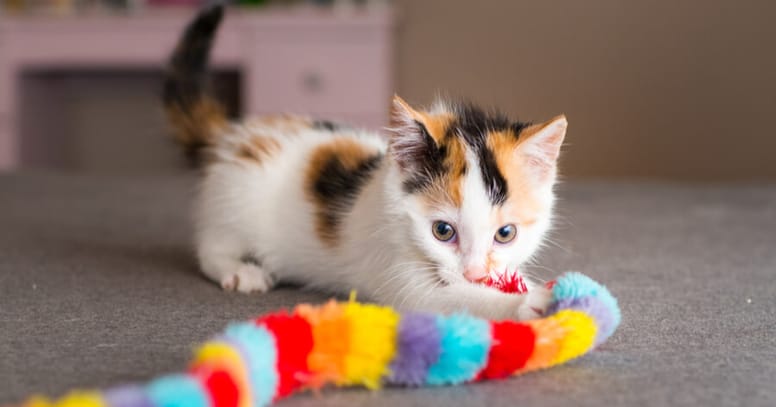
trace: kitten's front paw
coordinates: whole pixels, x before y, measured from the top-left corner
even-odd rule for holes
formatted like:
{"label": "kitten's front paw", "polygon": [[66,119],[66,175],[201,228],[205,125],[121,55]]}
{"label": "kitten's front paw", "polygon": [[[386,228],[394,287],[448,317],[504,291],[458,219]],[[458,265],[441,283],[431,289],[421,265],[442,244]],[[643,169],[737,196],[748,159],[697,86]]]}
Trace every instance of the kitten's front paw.
{"label": "kitten's front paw", "polygon": [[524,300],[517,310],[517,316],[519,320],[530,320],[544,317],[552,301],[552,291],[544,287],[540,286],[532,289],[526,294]]}
{"label": "kitten's front paw", "polygon": [[235,271],[227,274],[221,279],[220,283],[222,288],[227,291],[236,291],[244,293],[264,293],[270,290],[274,284],[274,279],[271,275],[259,266],[252,264],[243,264]]}

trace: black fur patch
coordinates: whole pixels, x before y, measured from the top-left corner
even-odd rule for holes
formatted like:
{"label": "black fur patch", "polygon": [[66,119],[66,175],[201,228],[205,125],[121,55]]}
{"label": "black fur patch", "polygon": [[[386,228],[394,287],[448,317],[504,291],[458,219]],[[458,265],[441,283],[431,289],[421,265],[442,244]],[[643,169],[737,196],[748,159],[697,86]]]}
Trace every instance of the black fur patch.
{"label": "black fur patch", "polygon": [[334,231],[338,228],[343,216],[353,205],[361,189],[371,177],[373,172],[378,168],[383,158],[383,154],[376,154],[368,157],[355,168],[347,168],[336,154],[332,154],[327,160],[314,183],[314,192],[317,199],[326,204],[326,211],[320,214],[327,229]]}
{"label": "black fur patch", "polygon": [[[421,122],[415,122],[421,131],[423,148],[413,150],[413,156],[404,156],[400,160],[407,163],[403,166],[413,169],[412,174],[403,182],[403,191],[409,194],[422,190],[427,187],[449,170],[445,164],[447,153],[445,146],[450,138],[455,137],[460,138],[476,155],[489,198],[494,205],[501,205],[506,201],[508,194],[507,181],[499,169],[493,152],[487,147],[487,136],[489,132],[509,131],[517,137],[530,124],[522,122],[513,122],[500,112],[488,113],[468,103],[460,103],[454,106],[455,119],[449,126],[442,142],[438,146]],[[463,164],[461,171],[465,174],[468,168]]]}
{"label": "black fur patch", "polygon": [[494,154],[487,145],[487,132],[512,130],[516,137],[522,129],[528,125],[524,123],[510,121],[504,114],[497,112],[489,114],[470,104],[461,103],[455,107],[456,119],[449,127],[446,137],[461,137],[477,157],[485,186],[491,201],[494,205],[501,205],[506,201],[508,194],[507,182],[497,165]]}

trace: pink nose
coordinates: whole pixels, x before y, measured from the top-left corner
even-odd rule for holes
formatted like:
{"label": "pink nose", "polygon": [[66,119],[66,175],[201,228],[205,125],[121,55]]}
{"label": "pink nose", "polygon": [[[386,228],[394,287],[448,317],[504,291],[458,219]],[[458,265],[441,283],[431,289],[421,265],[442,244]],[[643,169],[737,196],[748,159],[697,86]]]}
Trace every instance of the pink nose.
{"label": "pink nose", "polygon": [[464,272],[464,276],[468,281],[473,282],[481,282],[488,277],[488,273],[484,267],[467,267]]}

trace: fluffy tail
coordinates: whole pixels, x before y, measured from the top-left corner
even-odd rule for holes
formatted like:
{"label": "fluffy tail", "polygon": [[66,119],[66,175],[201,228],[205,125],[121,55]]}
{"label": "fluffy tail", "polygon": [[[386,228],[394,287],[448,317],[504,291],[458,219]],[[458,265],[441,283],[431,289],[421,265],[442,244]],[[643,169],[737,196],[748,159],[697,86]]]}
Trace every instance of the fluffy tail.
{"label": "fluffy tail", "polygon": [[199,150],[212,143],[215,134],[228,123],[224,107],[209,95],[207,83],[208,77],[208,61],[213,39],[224,13],[223,6],[219,4],[205,9],[187,26],[171,57],[164,82],[163,101],[167,116],[173,128],[175,138],[185,149],[186,154],[194,160]]}

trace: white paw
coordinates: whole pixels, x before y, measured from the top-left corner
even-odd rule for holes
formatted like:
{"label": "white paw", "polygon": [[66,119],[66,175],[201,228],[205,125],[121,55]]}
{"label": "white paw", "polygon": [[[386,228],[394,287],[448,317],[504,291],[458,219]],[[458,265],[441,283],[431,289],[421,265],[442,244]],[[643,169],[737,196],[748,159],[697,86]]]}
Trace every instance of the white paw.
{"label": "white paw", "polygon": [[220,281],[221,286],[224,290],[231,291],[236,291],[244,293],[264,293],[270,290],[274,284],[274,280],[271,275],[259,266],[252,264],[242,264],[236,271],[226,274]]}
{"label": "white paw", "polygon": [[527,294],[525,294],[525,298],[521,305],[518,307],[517,316],[519,320],[528,320],[540,318],[545,316],[546,312],[552,301],[552,291],[542,286],[538,286],[529,290]]}

